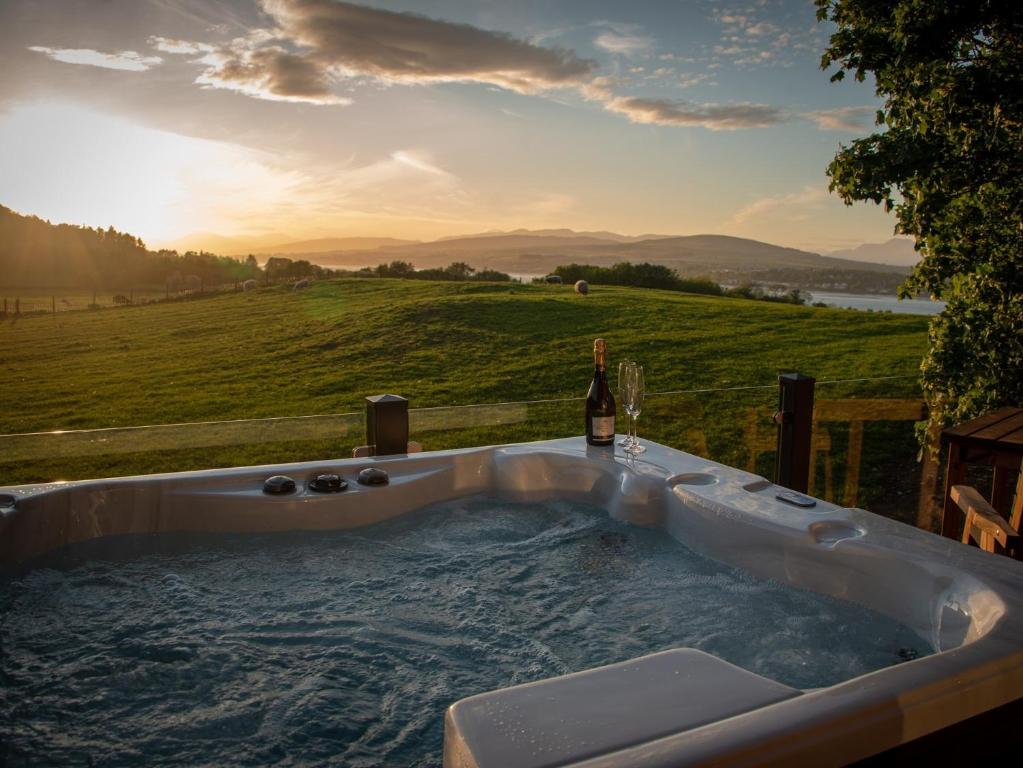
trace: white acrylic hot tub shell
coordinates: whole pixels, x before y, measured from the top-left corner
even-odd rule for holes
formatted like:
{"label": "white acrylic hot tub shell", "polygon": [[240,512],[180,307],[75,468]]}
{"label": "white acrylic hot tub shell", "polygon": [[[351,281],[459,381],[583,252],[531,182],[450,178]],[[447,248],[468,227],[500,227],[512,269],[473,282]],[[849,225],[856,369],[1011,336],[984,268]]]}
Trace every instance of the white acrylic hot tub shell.
{"label": "white acrylic hot tub shell", "polygon": [[[599,706],[586,721],[615,744],[603,755],[589,750],[558,761],[559,765],[625,766],[842,764],[875,754],[1023,697],[1023,565],[868,513],[820,502],[812,509],[801,509],[775,500],[776,487],[753,475],[655,444],[637,461],[576,438],[519,445],[437,452],[398,457],[295,464],[3,488],[17,499],[14,507],[0,507],[0,567],[12,567],[67,544],[114,534],[180,531],[270,531],[359,527],[445,500],[484,493],[515,501],[569,498],[600,504],[614,517],[639,525],[660,526],[692,549],[761,576],[862,604],[909,624],[940,653],[765,705],[752,692],[759,684],[751,680],[749,710],[709,723],[679,709],[677,723],[658,721],[656,732],[638,705],[633,716],[603,729]],[[478,765],[471,745],[484,743],[500,726],[475,716],[460,725],[449,711],[444,761],[449,767]],[[622,696],[622,675],[596,670],[582,688],[588,701]],[[310,493],[304,481],[324,471],[340,472],[351,483],[348,491],[335,495]],[[262,481],[271,474],[288,474],[300,482],[296,494],[278,497],[262,494]],[[678,697],[706,696],[712,712],[713,671],[678,686]],[[362,487],[354,481],[359,470],[369,465],[386,468],[392,481],[386,487]],[[545,765],[535,745],[501,764]],[[573,707],[571,690],[555,680],[547,690],[567,707]],[[653,663],[686,666],[688,656],[678,654]],[[670,685],[658,695],[672,697]]]}

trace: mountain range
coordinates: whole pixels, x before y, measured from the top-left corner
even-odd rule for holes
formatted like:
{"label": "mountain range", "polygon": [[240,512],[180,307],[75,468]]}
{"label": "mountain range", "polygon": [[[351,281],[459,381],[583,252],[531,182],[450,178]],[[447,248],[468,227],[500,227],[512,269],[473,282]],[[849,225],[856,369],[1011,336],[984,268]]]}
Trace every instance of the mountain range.
{"label": "mountain range", "polygon": [[356,268],[394,260],[410,261],[418,268],[445,266],[453,260],[465,261],[477,268],[489,268],[518,273],[540,273],[549,271],[566,259],[604,265],[624,260],[644,260],[669,265],[683,273],[727,272],[731,270],[794,268],[891,271],[892,267],[904,268],[915,264],[919,257],[910,238],[893,238],[884,243],[867,243],[856,247],[823,254],[724,235],[677,236],[658,234],[631,236],[605,231],[578,231],[564,228],[556,229],[493,231],[446,237],[427,242],[387,237],[335,237],[295,240],[279,234],[267,234],[254,237],[225,237],[211,233],[197,233],[165,245],[181,251],[202,250],[228,255],[283,256],[301,258],[324,266]]}
{"label": "mountain range", "polygon": [[[425,242],[400,240],[392,238],[327,238],[266,245],[248,251],[265,256],[278,255],[304,259],[323,266],[357,268],[393,261],[408,261],[418,268],[443,267],[455,261],[463,261],[478,269],[487,268],[517,274],[543,274],[562,264],[573,262],[607,266],[621,261],[648,262],[670,266],[685,275],[710,275],[721,278],[733,273],[747,274],[763,270],[805,269],[831,271],[867,271],[904,274],[905,265],[822,254],[724,235],[669,236],[665,235],[626,236],[607,232],[578,232],[566,229],[546,230],[519,230],[507,232],[486,232]],[[870,254],[885,255],[876,248]]]}
{"label": "mountain range", "polygon": [[913,266],[919,261],[920,255],[915,249],[913,239],[906,237],[900,237],[891,239],[883,243],[865,243],[854,248],[829,252],[829,256],[836,258],[859,260],[903,266]]}

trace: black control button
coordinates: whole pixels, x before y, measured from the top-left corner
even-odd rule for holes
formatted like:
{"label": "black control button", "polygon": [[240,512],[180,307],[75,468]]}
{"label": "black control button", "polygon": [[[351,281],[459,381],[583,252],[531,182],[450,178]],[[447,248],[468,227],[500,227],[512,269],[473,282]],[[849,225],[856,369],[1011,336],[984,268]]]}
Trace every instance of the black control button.
{"label": "black control button", "polygon": [[348,483],[339,474],[320,474],[309,482],[309,489],[315,492],[322,493],[336,493],[344,491],[348,488]]}
{"label": "black control button", "polygon": [[296,483],[292,478],[282,475],[276,475],[267,479],[263,485],[263,492],[267,494],[276,495],[281,495],[293,493],[296,489]]}
{"label": "black control button", "polygon": [[386,485],[390,482],[387,472],[382,469],[374,467],[370,467],[360,471],[358,478],[358,482],[363,485],[373,486]]}

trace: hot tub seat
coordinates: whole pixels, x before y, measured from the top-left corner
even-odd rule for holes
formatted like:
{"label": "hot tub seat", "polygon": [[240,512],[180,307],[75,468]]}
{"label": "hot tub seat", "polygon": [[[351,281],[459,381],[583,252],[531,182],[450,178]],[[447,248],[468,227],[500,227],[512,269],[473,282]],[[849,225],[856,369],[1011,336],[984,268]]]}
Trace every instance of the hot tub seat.
{"label": "hot tub seat", "polygon": [[685,648],[666,651],[602,667],[476,695],[457,702],[448,709],[445,722],[444,765],[461,768],[545,768],[578,761],[641,744],[801,695],[800,691],[759,676],[698,650]]}

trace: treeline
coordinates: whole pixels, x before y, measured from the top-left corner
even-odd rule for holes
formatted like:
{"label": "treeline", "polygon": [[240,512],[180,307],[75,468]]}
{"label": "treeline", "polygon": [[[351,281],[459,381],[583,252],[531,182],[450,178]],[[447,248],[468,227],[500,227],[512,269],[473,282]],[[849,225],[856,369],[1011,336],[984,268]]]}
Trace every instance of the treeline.
{"label": "treeline", "polygon": [[115,280],[93,287],[116,289],[137,285],[166,285],[172,291],[194,289],[196,281],[207,286],[242,282],[260,277],[263,273],[252,255],[243,261],[210,253],[190,251],[180,255],[173,250],[162,250],[150,255],[155,257],[148,270],[137,272],[134,279],[129,281]]}
{"label": "treeline", "polygon": [[[267,282],[292,281],[307,278],[315,278],[320,279],[332,276],[334,271],[312,263],[306,260],[294,260],[283,257],[270,257],[262,269]],[[248,259],[255,261],[254,257],[250,255]]]}
{"label": "treeline", "polygon": [[455,262],[444,268],[431,268],[416,270],[412,263],[401,261],[393,261],[388,264],[381,264],[372,268],[365,268],[355,273],[360,276],[389,277],[427,280],[448,281],[482,281],[505,282],[511,281],[511,276],[505,273],[489,269],[478,270],[463,262]]}
{"label": "treeline", "polygon": [[208,285],[231,283],[264,276],[253,256],[240,260],[204,252],[188,252],[181,254],[172,250],[149,251],[140,238],[111,228],[105,229],[63,224],[54,224],[34,216],[24,216],[0,205],[0,284],[10,287],[40,287],[102,291],[124,291],[141,286],[189,286],[197,282]]}
{"label": "treeline", "polygon": [[747,283],[742,285],[724,290],[724,295],[735,297],[767,301],[772,302],[805,305],[810,297],[808,293],[797,288],[781,292],[772,292],[759,285]]}
{"label": "treeline", "polygon": [[[552,274],[557,275],[565,283],[574,283],[580,280],[599,285],[616,285],[660,289],[715,296],[728,296],[802,305],[806,303],[808,297],[797,289],[781,293],[774,293],[758,285],[748,283],[734,288],[726,289],[711,279],[698,277],[683,277],[675,270],[660,264],[622,262],[609,267],[580,264],[571,264],[557,267]],[[538,278],[542,282],[546,278]]]}
{"label": "treeline", "polygon": [[705,278],[692,278],[680,276],[674,269],[659,264],[622,262],[609,267],[604,267],[574,263],[556,268],[552,274],[558,275],[563,282],[572,283],[582,280],[595,284],[629,286],[670,290],[709,295],[723,295],[723,289],[717,283]]}

